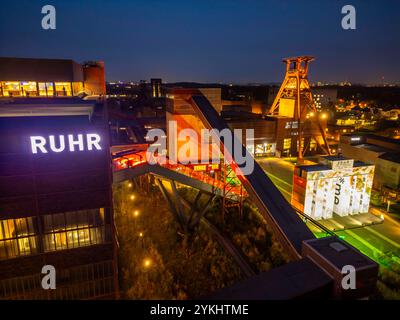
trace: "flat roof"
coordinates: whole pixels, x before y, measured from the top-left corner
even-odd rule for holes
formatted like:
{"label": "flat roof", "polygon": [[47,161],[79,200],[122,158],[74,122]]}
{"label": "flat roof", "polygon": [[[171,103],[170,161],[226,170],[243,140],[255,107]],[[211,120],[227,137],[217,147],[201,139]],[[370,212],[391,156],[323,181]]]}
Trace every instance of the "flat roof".
{"label": "flat roof", "polygon": [[389,153],[385,153],[379,156],[379,158],[385,160],[393,162],[400,163],[400,153],[387,152]]}
{"label": "flat roof", "polygon": [[83,82],[84,80],[82,65],[70,59],[49,59],[4,57],[0,57],[0,81],[56,81],[79,82]]}
{"label": "flat roof", "polygon": [[400,139],[395,139],[387,137],[377,135],[373,134],[366,134],[365,136],[370,139],[374,139],[390,143],[396,144],[400,144]]}
{"label": "flat roof", "polygon": [[308,258],[304,258],[300,260],[288,263],[280,267],[262,273],[219,290],[203,298],[214,300],[241,300],[245,299],[258,300],[284,300],[304,297],[323,298],[328,298],[332,288],[332,278]]}
{"label": "flat roof", "polygon": [[332,170],[329,166],[320,164],[317,164],[313,165],[306,165],[296,166],[302,170],[309,172],[316,171],[321,171]]}
{"label": "flat roof", "polygon": [[376,265],[376,263],[366,256],[361,253],[356,249],[349,244],[344,242],[336,237],[327,237],[318,239],[306,240],[305,243],[322,256],[327,261],[337,269],[341,271],[344,265],[351,265],[358,269]]}
{"label": "flat roof", "polygon": [[360,161],[356,160],[358,161],[354,161],[353,166],[354,167],[370,166],[374,166],[373,164],[365,163],[367,162]]}
{"label": "flat roof", "polygon": [[331,161],[338,161],[345,160],[349,160],[351,159],[340,155],[332,155],[330,156],[321,156],[321,158]]}
{"label": "flat roof", "polygon": [[90,117],[92,116],[94,110],[94,106],[81,105],[79,106],[73,106],[67,105],[69,106],[21,106],[17,108],[13,107],[7,107],[0,106],[0,117],[22,117],[45,116],[67,116],[86,115]]}
{"label": "flat roof", "polygon": [[392,150],[379,146],[371,144],[366,143],[362,143],[364,144],[352,145],[352,146],[357,148],[364,149],[375,152],[380,153],[384,153],[392,151]]}
{"label": "flat roof", "polygon": [[83,115],[91,117],[95,108],[95,101],[86,101],[81,99],[67,98],[63,98],[59,99],[55,98],[23,98],[16,100],[0,100],[0,117],[22,117],[45,116],[81,116]]}
{"label": "flat roof", "polygon": [[390,143],[396,144],[400,144],[400,139],[395,139],[387,137],[381,136],[374,134],[363,132],[359,132],[355,133],[352,133],[344,134],[341,136],[352,137],[360,137],[375,140],[373,139],[377,140]]}
{"label": "flat roof", "polygon": [[76,96],[72,97],[16,97],[10,98],[6,97],[4,98],[0,98],[0,105],[5,105],[5,104],[9,105],[36,104],[78,104],[93,104],[94,100],[85,100],[79,97]]}

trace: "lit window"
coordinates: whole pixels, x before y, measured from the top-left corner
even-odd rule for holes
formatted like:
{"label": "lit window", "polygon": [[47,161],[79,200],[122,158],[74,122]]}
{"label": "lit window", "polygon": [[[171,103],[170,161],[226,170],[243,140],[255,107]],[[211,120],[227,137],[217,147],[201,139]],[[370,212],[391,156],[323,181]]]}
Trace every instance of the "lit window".
{"label": "lit window", "polygon": [[21,95],[20,86],[20,82],[12,81],[5,81],[7,82],[2,82],[2,87],[3,95],[6,96],[14,97],[15,96],[19,96]]}
{"label": "lit window", "polygon": [[46,84],[44,83],[39,82],[38,84],[39,92],[39,96],[47,96]]}
{"label": "lit window", "polygon": [[50,97],[54,95],[54,87],[52,82],[46,82],[48,83],[40,82],[38,83],[39,91],[39,95],[42,96],[50,96]]}
{"label": "lit window", "polygon": [[33,96],[37,96],[37,87],[36,82],[28,81],[30,82],[21,82],[20,84],[21,96],[28,96],[26,97]]}
{"label": "lit window", "polygon": [[264,148],[265,148],[263,144],[256,144],[255,154],[257,155],[258,154],[264,154],[265,152]]}
{"label": "lit window", "polygon": [[36,238],[35,233],[35,221],[36,221],[34,217],[27,218],[11,219],[4,220],[0,220],[0,259],[6,259],[14,257],[32,254],[37,252]]}
{"label": "lit window", "polygon": [[67,82],[55,82],[56,95],[59,96],[72,96],[71,83]]}
{"label": "lit window", "polygon": [[206,169],[206,165],[198,165],[194,166],[194,171],[205,171]]}
{"label": "lit window", "polygon": [[44,216],[44,251],[50,251],[68,249],[96,244],[105,242],[106,238],[106,225],[104,219],[104,209],[95,209],[91,210],[84,210]]}
{"label": "lit window", "polygon": [[286,150],[290,149],[291,147],[291,138],[285,138],[284,141],[283,149]]}

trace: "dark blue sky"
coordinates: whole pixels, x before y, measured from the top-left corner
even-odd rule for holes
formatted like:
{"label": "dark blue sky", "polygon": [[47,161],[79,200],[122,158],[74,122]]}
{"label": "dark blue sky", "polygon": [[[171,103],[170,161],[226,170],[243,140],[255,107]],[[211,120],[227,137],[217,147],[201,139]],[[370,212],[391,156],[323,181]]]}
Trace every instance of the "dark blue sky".
{"label": "dark blue sky", "polygon": [[[265,1],[235,0],[204,0],[200,1],[150,0],[135,1],[131,0],[48,0],[44,1],[20,0],[3,2],[0,14],[0,56],[64,58],[71,58],[79,62],[96,59],[105,61],[107,80],[136,80],[160,77],[167,81],[232,82],[238,83],[282,81],[284,69],[281,58],[294,55],[314,55],[317,59],[311,66],[311,80],[335,82],[346,80],[363,83],[381,83],[383,75],[386,82],[400,82],[400,0],[379,1],[375,0],[356,1],[352,0],[293,1],[277,0]],[[41,6],[52,3],[57,9],[57,30],[47,31],[41,28]],[[341,29],[341,6],[352,3],[357,9],[357,30],[346,30]]]}

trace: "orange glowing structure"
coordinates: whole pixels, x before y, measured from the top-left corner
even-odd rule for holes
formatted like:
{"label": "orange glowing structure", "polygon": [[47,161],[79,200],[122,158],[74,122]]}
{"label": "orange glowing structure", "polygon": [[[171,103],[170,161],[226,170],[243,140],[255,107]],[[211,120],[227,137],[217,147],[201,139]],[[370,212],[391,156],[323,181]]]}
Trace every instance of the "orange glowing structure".
{"label": "orange glowing structure", "polygon": [[331,154],[329,148],[322,123],[326,123],[327,114],[319,114],[315,105],[308,80],[308,67],[310,62],[314,60],[314,57],[308,56],[297,56],[299,57],[286,58],[282,61],[286,63],[286,74],[282,84],[267,115],[293,118],[298,124],[297,144],[298,152],[298,159],[301,160],[307,151],[313,139],[320,149],[329,155]]}

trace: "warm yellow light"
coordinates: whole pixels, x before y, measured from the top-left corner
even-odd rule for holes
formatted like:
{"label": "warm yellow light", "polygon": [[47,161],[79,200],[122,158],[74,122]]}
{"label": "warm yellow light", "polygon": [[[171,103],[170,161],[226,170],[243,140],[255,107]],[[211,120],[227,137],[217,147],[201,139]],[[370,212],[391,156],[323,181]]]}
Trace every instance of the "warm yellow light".
{"label": "warm yellow light", "polygon": [[314,116],[314,112],[310,112],[309,116],[310,114],[310,117],[312,117]]}
{"label": "warm yellow light", "polygon": [[132,194],[130,197],[131,200],[134,200],[135,198],[134,194],[133,196]]}
{"label": "warm yellow light", "polygon": [[130,183],[129,182],[128,187],[132,187],[132,183]]}
{"label": "warm yellow light", "polygon": [[143,233],[141,231],[139,234],[140,237],[143,237]]}
{"label": "warm yellow light", "polygon": [[151,260],[149,259],[145,259],[144,262],[144,266],[147,268],[151,266]]}
{"label": "warm yellow light", "polygon": [[324,119],[328,118],[327,117],[327,115],[328,114],[325,113],[321,114],[321,118]]}
{"label": "warm yellow light", "polygon": [[139,214],[139,211],[137,210],[135,210],[134,213],[133,213],[136,218]]}

